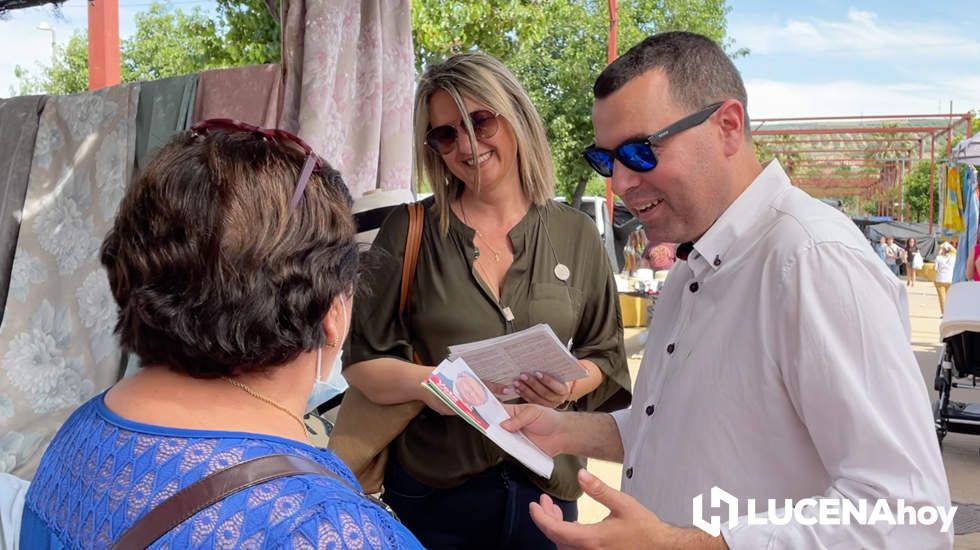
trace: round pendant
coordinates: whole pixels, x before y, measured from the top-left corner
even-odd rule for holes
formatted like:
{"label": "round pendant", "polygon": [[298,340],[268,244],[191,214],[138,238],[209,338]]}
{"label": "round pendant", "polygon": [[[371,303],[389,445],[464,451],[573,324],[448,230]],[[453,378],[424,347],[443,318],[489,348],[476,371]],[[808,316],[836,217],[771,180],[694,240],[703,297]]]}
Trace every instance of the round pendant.
{"label": "round pendant", "polygon": [[570,271],[568,267],[561,263],[558,263],[554,269],[554,273],[557,278],[562,281],[567,281],[570,276]]}

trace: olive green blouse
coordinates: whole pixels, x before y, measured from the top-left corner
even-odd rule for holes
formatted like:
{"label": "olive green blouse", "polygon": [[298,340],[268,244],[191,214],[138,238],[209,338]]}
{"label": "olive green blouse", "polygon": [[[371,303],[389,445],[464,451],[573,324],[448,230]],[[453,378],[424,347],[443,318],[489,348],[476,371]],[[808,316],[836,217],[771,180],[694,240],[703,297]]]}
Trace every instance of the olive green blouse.
{"label": "olive green blouse", "polygon": [[[593,222],[585,214],[554,201],[531,209],[509,233],[514,251],[514,262],[507,272],[499,304],[479,277],[474,265],[474,232],[451,213],[448,235],[442,236],[432,200],[426,201],[423,236],[409,307],[403,319],[398,313],[399,290],[408,219],[407,208],[396,208],[382,226],[372,246],[363,280],[366,291],[355,297],[351,332],[345,365],[383,357],[412,361],[414,351],[426,365],[437,365],[448,355],[448,346],[512,333],[540,323],[548,323],[562,342],[572,341],[573,355],[593,361],[605,374],[601,386],[575,403],[578,410],[608,410],[629,405],[630,385],[623,344],[621,317],[612,270]],[[425,408],[393,443],[393,452],[408,473],[430,486],[445,488],[461,485],[468,477],[512,458],[458,417],[441,415]],[[555,471],[549,481],[526,471],[540,489],[558,498],[573,500],[582,494],[576,479],[576,470],[585,464],[581,458],[564,455],[556,457]],[[570,276],[565,283],[554,275],[559,261],[569,268]],[[514,317],[509,322],[504,313],[507,307]]]}

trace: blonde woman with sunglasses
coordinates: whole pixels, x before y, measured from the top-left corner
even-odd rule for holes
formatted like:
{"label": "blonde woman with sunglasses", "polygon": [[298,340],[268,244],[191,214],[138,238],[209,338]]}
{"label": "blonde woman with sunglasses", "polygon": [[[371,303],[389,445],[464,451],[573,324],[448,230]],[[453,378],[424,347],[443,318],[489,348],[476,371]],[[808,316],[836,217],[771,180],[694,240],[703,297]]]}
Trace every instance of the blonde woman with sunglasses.
{"label": "blonde woman with sunglasses", "polygon": [[[554,548],[527,516],[528,505],[543,492],[550,494],[570,518],[577,514],[575,501],[581,493],[574,472],[585,464],[577,457],[559,456],[551,480],[535,476],[450,412],[419,385],[447,354],[447,346],[512,333],[540,323],[548,324],[590,374],[570,385],[537,372],[532,363],[515,384],[493,388],[498,394],[553,408],[592,410],[622,407],[629,399],[629,385],[620,326],[617,295],[611,269],[593,222],[584,214],[551,200],[554,192],[553,165],[543,123],[515,76],[497,60],[481,53],[460,54],[428,69],[418,84],[415,105],[415,184],[429,187],[435,196],[426,201],[422,244],[407,315],[398,316],[399,281],[391,278],[400,271],[409,216],[400,208],[384,223],[374,244],[378,264],[364,275],[372,294],[356,305],[345,376],[372,401],[383,404],[423,401],[427,406],[391,444],[383,497],[427,548]],[[422,364],[411,361],[414,352]]]}

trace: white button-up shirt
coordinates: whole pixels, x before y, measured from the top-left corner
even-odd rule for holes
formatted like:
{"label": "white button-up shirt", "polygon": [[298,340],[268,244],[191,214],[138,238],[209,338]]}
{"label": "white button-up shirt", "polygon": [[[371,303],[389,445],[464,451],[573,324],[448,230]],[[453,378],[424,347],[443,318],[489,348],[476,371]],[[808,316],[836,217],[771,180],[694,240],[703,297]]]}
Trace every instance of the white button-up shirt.
{"label": "white button-up shirt", "polygon": [[725,508],[710,506],[710,490],[715,485],[740,499],[740,517],[735,527],[722,526],[722,535],[732,548],[940,548],[952,546],[952,533],[941,533],[939,523],[929,526],[850,526],[747,524],[748,498],[755,498],[757,511],[766,511],[769,500],[814,498],[868,500],[869,511],[877,498],[886,498],[894,511],[900,498],[909,506],[950,506],[948,486],[934,429],[928,395],[910,345],[910,325],[904,284],[883,264],[854,224],[841,213],[794,188],[779,164],[773,161],[696,243],[687,261],[678,261],[670,273],[656,305],[631,409],[614,413],[625,448],[622,488],[666,521],[679,526],[692,526],[694,497],[703,493],[702,518],[728,517]]}

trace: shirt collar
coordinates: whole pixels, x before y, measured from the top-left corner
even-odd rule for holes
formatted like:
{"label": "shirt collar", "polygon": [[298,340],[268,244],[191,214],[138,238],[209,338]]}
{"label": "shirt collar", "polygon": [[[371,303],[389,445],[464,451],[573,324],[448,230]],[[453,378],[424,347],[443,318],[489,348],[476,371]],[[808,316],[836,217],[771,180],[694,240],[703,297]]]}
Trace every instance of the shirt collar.
{"label": "shirt collar", "polygon": [[726,262],[734,259],[740,251],[732,247],[741,239],[761,220],[778,194],[791,187],[790,180],[777,160],[771,160],[755,179],[720,216],[702,237],[693,244],[693,251],[688,258],[688,263],[697,278],[708,270],[717,270]]}

